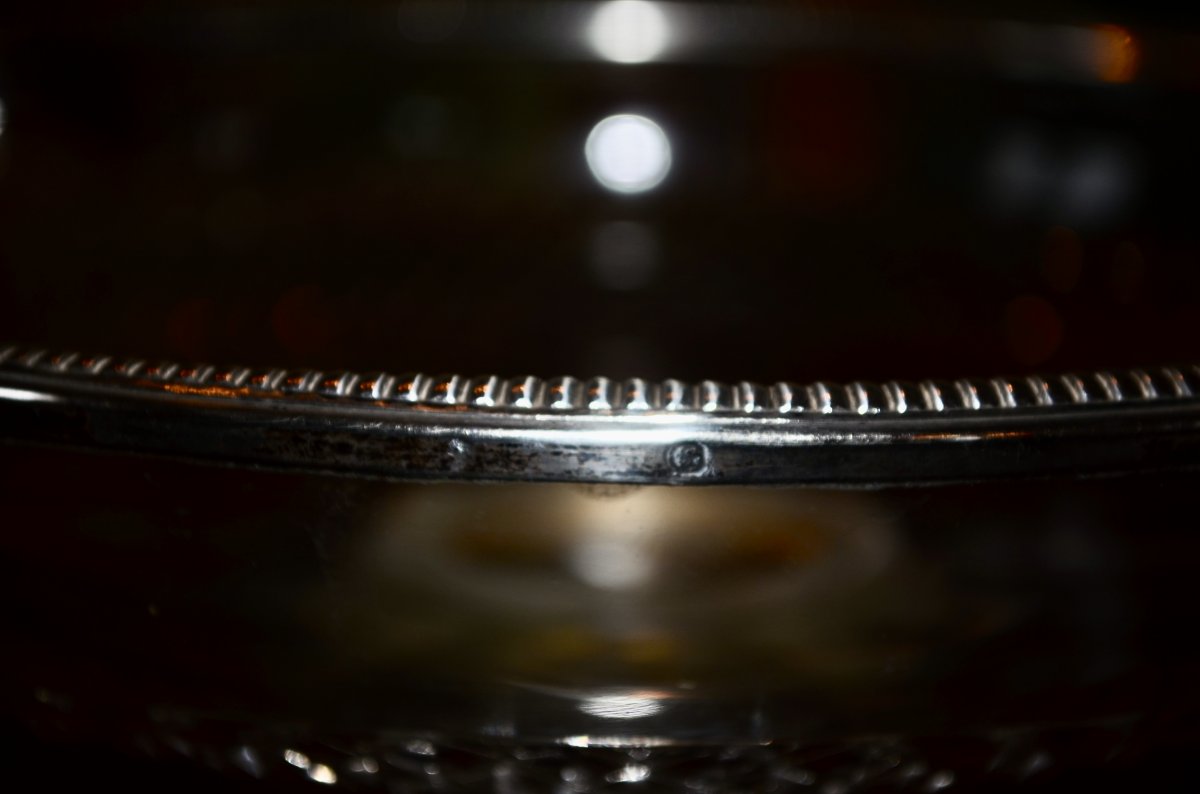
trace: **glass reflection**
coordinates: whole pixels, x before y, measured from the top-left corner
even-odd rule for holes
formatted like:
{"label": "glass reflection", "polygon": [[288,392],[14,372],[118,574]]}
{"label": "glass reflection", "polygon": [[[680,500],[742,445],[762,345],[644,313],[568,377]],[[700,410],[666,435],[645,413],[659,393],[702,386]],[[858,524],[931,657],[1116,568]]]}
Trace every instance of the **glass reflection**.
{"label": "glass reflection", "polygon": [[315,782],[330,785],[337,783],[337,776],[333,769],[326,765],[322,764],[315,764],[308,768],[307,773],[308,777]]}
{"label": "glass reflection", "polygon": [[379,769],[378,762],[368,756],[364,756],[350,761],[349,767],[352,772],[370,775],[378,773]]}
{"label": "glass reflection", "polygon": [[311,762],[308,756],[301,752],[291,749],[285,749],[283,755],[285,761],[289,764],[298,768],[305,769],[309,767]]}
{"label": "glass reflection", "polygon": [[607,694],[590,697],[581,703],[580,710],[589,715],[607,719],[640,719],[660,713],[664,707],[661,697],[655,692],[638,693]]}
{"label": "glass reflection", "polygon": [[[378,516],[380,533],[363,550],[361,581],[387,582],[467,599],[482,611],[527,619],[610,604],[615,597],[644,603],[645,610],[705,610],[709,614],[751,603],[803,600],[806,594],[839,591],[868,582],[887,567],[895,551],[890,522],[876,512],[870,497],[829,494],[746,494],[731,490],[680,491],[657,488],[542,488],[540,517],[534,521],[521,501],[528,487],[505,486],[474,492],[473,508],[463,509],[463,489],[442,487],[416,499],[388,503]],[[479,505],[486,505],[488,521],[478,519]]]}
{"label": "glass reflection", "polygon": [[626,764],[619,769],[607,774],[605,778],[607,782],[614,783],[637,783],[647,780],[650,776],[650,767],[644,764],[632,764]]}
{"label": "glass reflection", "polygon": [[632,194],[650,190],[658,186],[668,174],[672,160],[670,143],[663,129],[653,121],[643,116],[631,114],[620,114],[603,119],[592,130],[585,143],[585,156],[592,174],[602,186],[615,192]]}
{"label": "glass reflection", "polygon": [[263,774],[263,767],[257,752],[251,747],[247,745],[242,745],[235,753],[233,759],[235,765],[251,776],[257,778],[261,778]]}

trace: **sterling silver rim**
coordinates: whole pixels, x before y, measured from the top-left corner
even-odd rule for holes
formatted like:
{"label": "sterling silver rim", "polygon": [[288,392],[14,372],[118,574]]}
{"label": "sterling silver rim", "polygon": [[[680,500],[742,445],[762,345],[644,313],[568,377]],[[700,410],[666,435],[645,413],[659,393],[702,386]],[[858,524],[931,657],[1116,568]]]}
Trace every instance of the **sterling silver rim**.
{"label": "sterling silver rim", "polygon": [[12,442],[49,443],[198,459],[212,462],[407,479],[536,480],[684,484],[744,483],[867,486],[964,481],[1006,477],[1103,474],[1191,467],[1200,462],[1200,368],[1191,365],[1076,374],[915,382],[775,384],[592,379],[331,372],[184,365],[10,348],[0,349],[0,436]]}

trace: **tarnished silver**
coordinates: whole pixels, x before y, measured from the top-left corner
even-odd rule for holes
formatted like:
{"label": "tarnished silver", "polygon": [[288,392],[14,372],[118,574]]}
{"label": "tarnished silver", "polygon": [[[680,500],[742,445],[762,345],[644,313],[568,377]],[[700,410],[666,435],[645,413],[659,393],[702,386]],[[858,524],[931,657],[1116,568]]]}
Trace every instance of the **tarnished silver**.
{"label": "tarnished silver", "polygon": [[1185,366],[1060,375],[916,382],[775,384],[556,378],[297,371],[153,362],[11,348],[0,349],[0,437],[14,441],[79,445],[248,465],[294,468],[411,479],[539,480],[646,483],[812,483],[868,486],[1068,473],[1095,474],[1194,466],[1200,462],[1200,367]]}

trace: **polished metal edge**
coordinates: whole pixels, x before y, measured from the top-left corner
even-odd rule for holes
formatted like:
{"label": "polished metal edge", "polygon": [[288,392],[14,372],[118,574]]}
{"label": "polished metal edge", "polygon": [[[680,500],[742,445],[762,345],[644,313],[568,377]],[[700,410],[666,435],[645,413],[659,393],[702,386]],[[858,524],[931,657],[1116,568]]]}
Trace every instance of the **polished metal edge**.
{"label": "polished metal edge", "polygon": [[738,383],[556,378],[398,374],[191,366],[11,348],[0,349],[0,440],[151,454],[227,464],[415,480],[514,480],[670,484],[807,484],[872,487],[1037,476],[1078,476],[1200,467],[1200,367],[1161,367],[1071,375],[851,384]]}
{"label": "polished metal edge", "polygon": [[216,398],[279,398],[318,397],[341,402],[378,403],[400,408],[417,406],[466,408],[487,411],[615,414],[637,414],[656,411],[730,415],[895,415],[1029,409],[1190,399],[1200,394],[1200,365],[1166,366],[1046,376],[1001,377],[922,381],[777,383],[662,380],[523,376],[507,378],[492,375],[469,377],[455,374],[331,372],[182,364],[10,347],[0,349],[0,372],[27,372],[77,377],[153,390],[193,393]]}

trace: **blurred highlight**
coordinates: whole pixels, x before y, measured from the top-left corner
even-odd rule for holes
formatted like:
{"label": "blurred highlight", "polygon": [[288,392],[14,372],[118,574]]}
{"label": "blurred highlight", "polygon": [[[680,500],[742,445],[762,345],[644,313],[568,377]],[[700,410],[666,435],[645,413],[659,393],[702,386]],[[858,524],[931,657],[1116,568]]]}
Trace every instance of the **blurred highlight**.
{"label": "blurred highlight", "polygon": [[0,400],[8,400],[24,402],[57,402],[63,399],[56,395],[30,390],[4,387],[0,387]]}
{"label": "blurred highlight", "polygon": [[1098,77],[1105,82],[1114,83],[1128,83],[1134,81],[1140,61],[1140,48],[1137,41],[1129,31],[1117,25],[1101,25],[1093,28],[1095,39],[1095,70]]}
{"label": "blurred highlight", "polygon": [[580,705],[580,710],[589,715],[607,719],[636,719],[652,716],[662,711],[664,707],[659,694],[651,692],[642,693],[598,695],[587,699]]}
{"label": "blurred highlight", "polygon": [[594,50],[602,57],[613,62],[631,64],[647,62],[660,55],[669,41],[669,25],[666,17],[658,4],[644,0],[614,0],[601,5],[592,17],[588,30],[588,38]]}
{"label": "blurred highlight", "polygon": [[659,125],[644,116],[629,114],[620,114],[603,119],[592,130],[585,143],[585,157],[590,170],[600,184],[611,191],[622,193],[641,193],[657,187],[667,176],[672,164],[671,146],[665,133]]}

